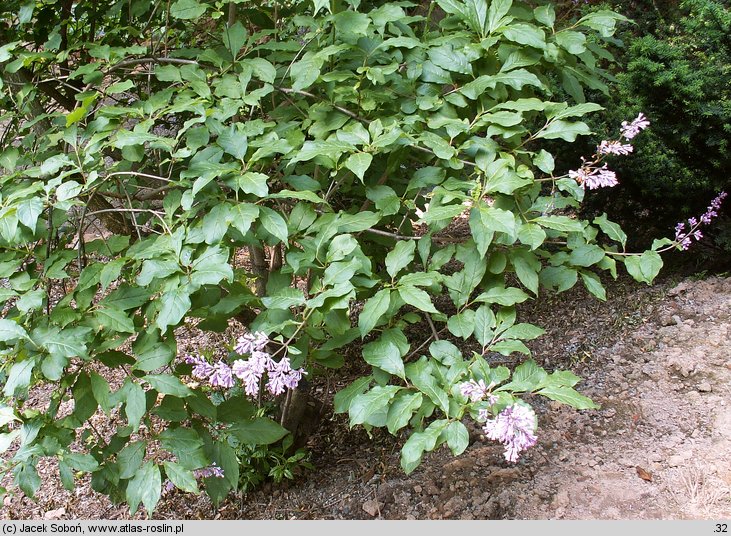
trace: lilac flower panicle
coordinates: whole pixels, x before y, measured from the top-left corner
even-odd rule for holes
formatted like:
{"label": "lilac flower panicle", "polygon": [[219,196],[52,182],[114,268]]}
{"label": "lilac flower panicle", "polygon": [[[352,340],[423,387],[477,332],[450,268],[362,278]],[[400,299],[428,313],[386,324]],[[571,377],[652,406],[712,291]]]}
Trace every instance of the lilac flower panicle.
{"label": "lilac flower panicle", "polygon": [[588,180],[591,174],[590,170],[584,167],[577,170],[572,170],[568,172],[569,177],[573,179],[577,180],[578,183],[583,184],[587,180]]}
{"label": "lilac flower panicle", "polygon": [[477,402],[485,398],[488,391],[488,387],[482,379],[476,381],[471,379],[467,382],[462,383],[460,387],[461,394],[473,402]]}
{"label": "lilac flower panicle", "polygon": [[603,154],[626,155],[633,152],[633,146],[630,144],[623,144],[618,141],[611,141],[603,140],[597,148],[597,154]]}
{"label": "lilac flower panicle", "polygon": [[632,139],[643,130],[649,126],[650,124],[649,120],[645,117],[643,113],[639,113],[639,115],[630,123],[623,121],[621,125],[621,136],[628,140]]}
{"label": "lilac flower panicle", "polygon": [[214,366],[214,370],[209,379],[211,386],[216,387],[230,388],[234,386],[234,382],[232,374],[232,370],[227,364],[222,361],[218,361]]}
{"label": "lilac flower panicle", "polygon": [[278,363],[270,359],[268,370],[268,380],[266,385],[267,389],[271,394],[276,396],[282,394],[287,388],[292,389],[296,388],[305,372],[302,368],[296,370],[292,369],[289,358],[283,357]]}
{"label": "lilac flower panicle", "polygon": [[232,373],[243,382],[246,395],[254,397],[259,393],[259,387],[261,378],[263,374],[258,372],[252,364],[251,360],[236,360],[232,366]]}
{"label": "lilac flower panicle", "polygon": [[701,225],[706,225],[710,224],[713,218],[718,216],[718,211],[723,201],[727,196],[727,192],[722,192],[712,200],[705,213],[698,218],[692,217],[687,220],[688,227],[686,232],[686,222],[679,222],[675,227],[675,241],[679,248],[684,251],[688,249],[692,244],[694,238],[697,242],[703,238],[703,233],[697,228]]}
{"label": "lilac flower panicle", "polygon": [[585,179],[582,183],[582,187],[588,188],[592,190],[604,187],[612,187],[617,185],[618,181],[615,172],[608,169],[606,163],[603,167],[597,170],[593,170]]}
{"label": "lilac flower panicle", "polygon": [[[505,445],[505,459],[510,462],[516,462],[520,453],[535,445],[538,439],[535,433],[535,413],[531,408],[516,403],[500,412],[495,419],[487,420],[483,428],[486,435],[489,439],[499,441]],[[487,416],[486,410],[483,415]]]}
{"label": "lilac flower panicle", "polygon": [[197,469],[193,471],[194,476],[196,479],[205,478],[223,478],[225,475],[223,470],[214,462],[210,466],[201,469]]}
{"label": "lilac flower panicle", "polygon": [[237,339],[237,343],[234,349],[238,354],[250,354],[255,351],[261,351],[270,342],[266,334],[262,332],[256,332],[254,333],[246,333]]}
{"label": "lilac flower panicle", "polygon": [[192,374],[195,378],[203,380],[204,379],[208,379],[214,371],[214,367],[208,363],[204,357],[200,356],[195,356],[187,355],[184,361],[187,363],[195,365],[192,370]]}

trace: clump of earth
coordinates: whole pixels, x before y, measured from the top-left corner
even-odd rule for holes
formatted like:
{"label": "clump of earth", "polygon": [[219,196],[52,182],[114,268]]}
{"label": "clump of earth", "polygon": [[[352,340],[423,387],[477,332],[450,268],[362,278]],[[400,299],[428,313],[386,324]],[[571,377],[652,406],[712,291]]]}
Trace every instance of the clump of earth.
{"label": "clump of earth", "polygon": [[[215,509],[205,495],[166,494],[156,510],[155,518],[200,519],[717,519],[731,516],[731,278],[715,277],[703,280],[666,281],[647,287],[625,280],[609,283],[607,303],[600,303],[578,288],[556,296],[544,296],[519,318],[545,327],[546,334],[531,345],[537,362],[548,369],[570,369],[583,379],[576,388],[602,406],[599,410],[578,411],[538,397],[532,399],[539,420],[538,443],[513,464],[504,461],[502,446],[484,438],[478,424],[472,424],[470,447],[456,459],[445,449],[427,455],[419,468],[407,477],[399,468],[399,449],[405,439],[376,431],[370,439],[362,429],[349,430],[345,417],[328,413],[308,445],[314,470],[299,471],[295,481],[268,485],[248,494],[232,495]],[[6,497],[0,519],[130,518],[126,505],[115,505],[89,488],[87,479],[72,493],[60,486],[57,470],[51,462],[39,467],[44,481],[36,501],[18,495]]]}

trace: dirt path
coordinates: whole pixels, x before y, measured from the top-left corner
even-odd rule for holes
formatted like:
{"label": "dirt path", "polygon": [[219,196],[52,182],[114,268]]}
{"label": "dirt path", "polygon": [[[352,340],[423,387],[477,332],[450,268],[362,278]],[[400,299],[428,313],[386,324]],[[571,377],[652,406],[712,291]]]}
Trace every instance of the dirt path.
{"label": "dirt path", "polygon": [[[649,288],[626,282],[612,285],[609,302],[601,305],[580,289],[540,302],[525,318],[548,327],[548,333],[533,345],[537,360],[547,367],[570,368],[584,379],[578,388],[603,406],[599,411],[578,411],[535,399],[539,422],[539,443],[514,466],[503,461],[500,447],[484,439],[476,426],[469,449],[457,459],[443,450],[429,455],[419,469],[406,478],[397,466],[400,441],[379,433],[370,441],[362,430],[349,431],[342,417],[329,420],[312,445],[316,470],[289,486],[269,486],[243,497],[232,497],[216,511],[205,498],[172,493],[161,502],[156,518],[282,518],[495,519],[546,519],[727,518],[731,516],[731,278],[713,278],[703,281],[664,282]],[[37,503],[16,496],[6,502],[2,518],[31,518],[51,515],[66,518],[126,518],[128,512],[85,488],[69,494],[51,482],[43,490]]]}

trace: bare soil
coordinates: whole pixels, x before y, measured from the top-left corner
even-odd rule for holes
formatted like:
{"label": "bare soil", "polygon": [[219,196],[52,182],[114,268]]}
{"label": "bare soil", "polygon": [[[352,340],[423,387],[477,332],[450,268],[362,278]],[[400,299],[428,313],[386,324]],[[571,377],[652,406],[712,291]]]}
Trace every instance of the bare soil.
{"label": "bare soil", "polygon": [[[485,439],[475,424],[469,449],[456,459],[445,448],[429,455],[415,472],[405,477],[398,465],[399,448],[405,439],[376,431],[370,439],[362,429],[349,430],[344,416],[332,416],[331,407],[309,445],[315,470],[303,472],[294,482],[264,486],[253,493],[232,495],[216,510],[206,497],[173,492],[165,495],[156,512],[156,518],[197,519],[530,519],[717,519],[731,516],[731,278],[713,277],[706,280],[664,281],[649,287],[625,280],[609,283],[609,302],[600,303],[578,288],[557,296],[542,296],[519,320],[541,324],[548,332],[531,346],[537,361],[548,369],[568,367],[584,379],[577,388],[600,404],[600,410],[578,411],[538,398],[533,400],[539,419],[539,443],[513,465],[504,461],[501,447]],[[74,493],[62,490],[56,467],[49,461],[38,465],[44,480],[36,501],[18,495],[6,497],[0,519],[77,518],[127,519],[129,510],[92,491],[84,480]]]}

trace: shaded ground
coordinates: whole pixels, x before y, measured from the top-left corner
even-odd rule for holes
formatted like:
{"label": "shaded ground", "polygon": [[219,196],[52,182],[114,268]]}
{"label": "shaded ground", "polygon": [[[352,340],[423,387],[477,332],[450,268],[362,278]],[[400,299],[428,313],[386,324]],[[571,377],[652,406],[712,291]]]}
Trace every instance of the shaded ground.
{"label": "shaded ground", "polygon": [[[594,518],[621,519],[650,518],[729,518],[731,507],[731,278],[713,278],[703,281],[667,281],[648,287],[622,280],[610,284],[608,303],[599,303],[579,288],[558,296],[544,298],[520,318],[547,327],[547,334],[532,344],[536,359],[547,368],[569,368],[585,379],[576,387],[602,405],[600,410],[579,412],[539,398],[534,401],[539,418],[539,443],[515,465],[504,462],[501,447],[485,440],[474,426],[471,446],[456,460],[446,449],[431,454],[411,476],[404,476],[398,465],[398,451],[404,439],[377,432],[371,440],[362,430],[348,431],[346,418],[329,414],[310,443],[315,469],[287,486],[267,485],[254,493],[231,497],[216,511],[204,496],[196,497],[174,492],[164,497],[155,516],[162,518],[277,518],[495,519]],[[83,485],[74,494],[61,490],[55,467],[49,464],[41,468],[46,478],[37,503],[19,496],[7,498],[0,518],[128,518],[126,507],[115,506]]]}

